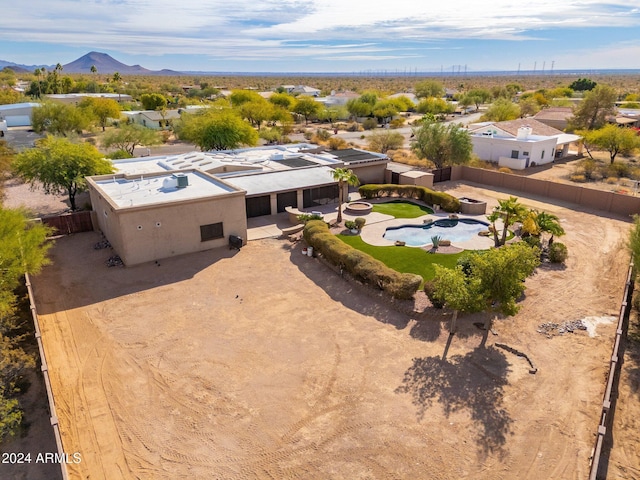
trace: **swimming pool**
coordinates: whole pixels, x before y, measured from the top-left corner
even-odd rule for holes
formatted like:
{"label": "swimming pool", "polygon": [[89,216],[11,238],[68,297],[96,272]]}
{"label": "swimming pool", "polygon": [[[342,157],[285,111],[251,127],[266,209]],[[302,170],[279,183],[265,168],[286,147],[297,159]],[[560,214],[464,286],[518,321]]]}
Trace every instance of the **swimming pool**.
{"label": "swimming pool", "polygon": [[489,224],[475,219],[441,219],[425,225],[407,225],[387,228],[383,236],[386,239],[392,241],[402,241],[409,246],[420,246],[432,243],[431,238],[436,235],[443,239],[449,240],[453,243],[466,241],[478,235],[479,232],[488,230]]}

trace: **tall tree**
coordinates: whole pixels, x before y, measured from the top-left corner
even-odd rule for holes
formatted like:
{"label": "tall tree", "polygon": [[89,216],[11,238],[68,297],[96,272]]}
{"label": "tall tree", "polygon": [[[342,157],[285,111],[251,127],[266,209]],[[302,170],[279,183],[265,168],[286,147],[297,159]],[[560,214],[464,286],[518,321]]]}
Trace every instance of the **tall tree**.
{"label": "tall tree", "polygon": [[22,152],[18,154],[13,164],[13,168],[16,174],[32,185],[41,184],[46,194],[58,194],[67,193],[71,209],[76,210],[75,194],[86,190],[85,176],[109,174],[114,170],[111,162],[103,158],[102,154],[92,145],[86,142],[78,144],[61,137],[47,136],[37,142],[36,147]]}
{"label": "tall tree", "polygon": [[[533,248],[523,242],[519,242],[497,249],[493,249],[481,254],[472,254],[470,258],[471,277],[476,280],[479,287],[478,296],[484,300],[484,310],[510,316],[518,313],[517,299],[524,293],[525,287],[524,280],[533,273],[540,262],[539,249]],[[485,345],[488,333],[491,327],[492,318],[488,318],[485,327],[485,333],[481,346]]]}
{"label": "tall tree", "polygon": [[414,131],[414,140],[411,147],[418,157],[422,159],[427,159],[434,163],[436,168],[441,168],[447,165],[465,164],[469,162],[473,148],[470,135],[466,130],[453,123],[449,124],[436,123],[427,121],[421,127]]}
{"label": "tall tree", "polygon": [[147,110],[159,110],[166,107],[168,103],[167,98],[161,94],[157,93],[145,93],[140,96],[140,100],[143,106]]}
{"label": "tall tree", "polygon": [[421,98],[425,98],[432,97],[439,98],[443,96],[445,91],[444,85],[440,82],[433,80],[425,80],[418,82],[415,86],[415,93],[416,97]]}
{"label": "tall tree", "polygon": [[39,272],[42,267],[48,263],[47,252],[53,243],[45,241],[51,230],[44,225],[30,222],[27,213],[21,210],[3,208],[0,204],[0,382],[0,444],[5,438],[15,436],[19,431],[23,416],[19,403],[15,396],[19,389],[19,379],[27,370],[35,367],[35,361],[32,355],[28,354],[20,347],[19,340],[20,336],[16,337],[14,331],[21,326],[16,320],[16,296],[15,291],[25,273],[34,274]]}
{"label": "tall tree", "polygon": [[590,147],[594,147],[608,152],[610,156],[610,163],[613,164],[617,155],[628,155],[640,147],[640,137],[635,130],[628,128],[620,127],[612,124],[608,124],[601,128],[596,130],[579,131],[591,157]]}
{"label": "tall tree", "polygon": [[88,97],[80,103],[79,107],[89,112],[89,115],[97,119],[98,123],[104,132],[107,124],[110,119],[117,120],[120,118],[121,112],[120,105],[115,100],[101,97]]}
{"label": "tall tree", "polygon": [[450,334],[454,334],[456,330],[456,323],[459,312],[472,312],[481,311],[484,306],[483,299],[479,295],[480,287],[478,279],[466,275],[462,266],[458,265],[455,269],[448,268],[435,264],[435,274],[433,282],[434,288],[434,297],[443,302],[444,306],[453,310],[453,313],[450,324]]}
{"label": "tall tree", "polygon": [[346,185],[353,186],[357,186],[359,183],[359,179],[352,170],[344,168],[336,168],[332,170],[332,176],[334,180],[338,181],[339,193],[339,201],[338,210],[337,223],[342,223],[342,205],[344,202],[344,190]]}
{"label": "tall tree", "polygon": [[237,112],[228,108],[224,108],[221,110],[211,109],[193,114],[183,114],[180,121],[176,127],[176,132],[179,138],[197,144],[203,151],[210,150],[226,150],[238,148],[242,146],[253,146],[257,144],[259,137],[258,133],[250,124],[243,120]]}
{"label": "tall tree", "polygon": [[569,129],[574,130],[585,129],[590,130],[602,127],[606,121],[606,117],[615,113],[615,103],[617,99],[617,94],[613,87],[606,85],[597,85],[593,90],[586,92],[583,99],[574,111],[574,114],[569,123]]}
{"label": "tall tree", "polygon": [[302,97],[297,99],[296,103],[293,108],[293,112],[303,116],[305,120],[305,124],[308,124],[308,120],[317,114],[321,109],[323,105],[318,102],[310,97]]}
{"label": "tall tree", "polygon": [[521,109],[518,105],[505,98],[498,98],[487,110],[485,114],[481,117],[480,121],[491,121],[498,122],[512,120],[519,118],[521,115]]}
{"label": "tall tree", "polygon": [[106,132],[102,138],[102,143],[106,149],[114,147],[127,153],[133,157],[136,146],[143,146],[147,147],[162,144],[162,138],[158,132],[138,124],[125,124]]}
{"label": "tall tree", "polygon": [[32,112],[32,125],[35,132],[47,132],[51,134],[58,135],[67,136],[73,133],[82,133],[91,123],[90,118],[86,115],[86,111],[73,105],[51,102],[44,102],[38,108],[34,108]]}

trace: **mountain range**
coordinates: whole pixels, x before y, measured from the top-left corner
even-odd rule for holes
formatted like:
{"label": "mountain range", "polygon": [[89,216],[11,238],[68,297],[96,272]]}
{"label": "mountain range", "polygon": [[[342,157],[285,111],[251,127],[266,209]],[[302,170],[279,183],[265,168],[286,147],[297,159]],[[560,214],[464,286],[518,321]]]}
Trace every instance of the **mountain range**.
{"label": "mountain range", "polygon": [[[181,75],[182,73],[167,69],[156,71],[150,70],[138,65],[127,65],[116,60],[106,53],[94,52],[89,52],[83,56],[67,64],[62,65],[63,69],[63,73],[79,73],[90,74],[93,65],[99,74],[112,74],[117,72],[121,74],[132,75]],[[49,71],[54,69],[56,65],[24,65],[0,60],[0,69],[9,68],[13,70],[17,73],[23,73],[32,72],[37,68],[44,68]]]}

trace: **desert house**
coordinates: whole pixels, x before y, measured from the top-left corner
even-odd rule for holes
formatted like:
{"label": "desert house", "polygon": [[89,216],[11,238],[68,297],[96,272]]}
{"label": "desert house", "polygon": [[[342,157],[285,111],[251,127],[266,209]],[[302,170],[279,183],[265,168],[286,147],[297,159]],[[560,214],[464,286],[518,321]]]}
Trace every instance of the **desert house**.
{"label": "desert house", "polygon": [[41,104],[32,102],[28,102],[24,103],[18,103],[14,104],[0,105],[0,120],[6,121],[6,127],[26,127],[31,126],[32,112],[34,108],[38,108]]}
{"label": "desert house", "polygon": [[351,168],[363,183],[383,183],[388,159],[385,155],[356,149],[326,151],[313,144],[294,144],[212,152],[194,152],[178,155],[115,160],[116,175],[91,176],[87,179],[94,215],[94,226],[104,234],[125,264],[131,265],[227,245],[232,237],[246,239],[248,218],[285,212],[286,207],[311,210],[318,207],[337,203],[339,195],[338,182],[333,179],[332,170],[339,167]]}
{"label": "desert house", "polygon": [[531,118],[522,119],[500,122],[486,122],[470,125],[469,130],[473,146],[473,152],[479,159],[496,163],[502,167],[507,167],[514,170],[521,170],[526,168],[549,163],[568,156],[570,144],[579,140],[580,136],[565,133]]}

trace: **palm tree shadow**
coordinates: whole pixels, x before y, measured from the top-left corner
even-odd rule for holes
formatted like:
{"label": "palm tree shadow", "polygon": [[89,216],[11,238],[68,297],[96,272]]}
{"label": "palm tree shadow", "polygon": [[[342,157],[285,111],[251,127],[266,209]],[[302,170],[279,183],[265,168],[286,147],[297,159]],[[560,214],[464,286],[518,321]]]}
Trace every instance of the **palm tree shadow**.
{"label": "palm tree shadow", "polygon": [[504,388],[507,383],[508,363],[505,355],[496,349],[490,347],[476,349],[464,355],[454,355],[446,362],[437,357],[413,358],[413,364],[406,370],[402,384],[394,392],[410,394],[417,409],[416,414],[419,422],[423,419],[435,401],[441,405],[447,418],[453,413],[465,409],[470,411],[471,420],[478,431],[476,441],[478,448],[478,454],[484,457],[492,453],[502,456],[506,453],[505,448],[507,437],[511,432],[511,418],[503,405]]}

